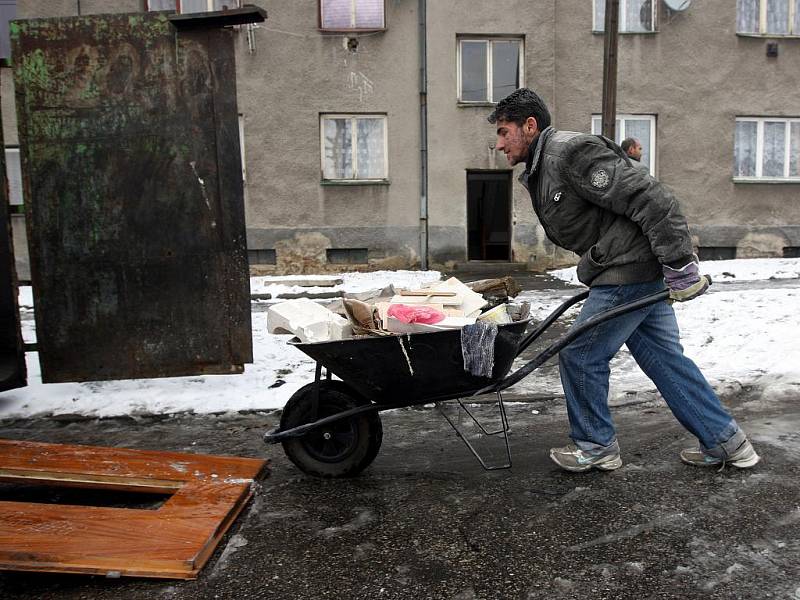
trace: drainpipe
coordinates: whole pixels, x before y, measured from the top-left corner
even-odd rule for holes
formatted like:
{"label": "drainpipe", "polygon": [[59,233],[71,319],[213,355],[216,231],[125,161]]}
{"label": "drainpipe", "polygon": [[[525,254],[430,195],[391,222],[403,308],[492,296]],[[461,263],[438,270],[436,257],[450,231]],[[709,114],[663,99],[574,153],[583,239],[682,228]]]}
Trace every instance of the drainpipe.
{"label": "drainpipe", "polygon": [[420,247],[421,267],[424,271],[428,269],[428,234],[429,230],[428,217],[428,151],[427,128],[427,48],[426,41],[427,31],[426,8],[426,0],[419,0],[418,10],[419,16],[420,89],[419,93],[420,105],[420,159],[421,163],[420,180],[421,184],[420,193]]}

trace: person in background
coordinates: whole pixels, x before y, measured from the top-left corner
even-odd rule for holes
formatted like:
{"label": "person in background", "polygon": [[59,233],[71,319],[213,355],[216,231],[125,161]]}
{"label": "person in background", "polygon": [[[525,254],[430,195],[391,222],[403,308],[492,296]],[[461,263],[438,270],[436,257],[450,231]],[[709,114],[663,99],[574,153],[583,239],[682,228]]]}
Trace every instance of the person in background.
{"label": "person in background", "polygon": [[649,167],[642,162],[641,161],[643,151],[642,146],[639,140],[633,137],[629,137],[622,141],[620,147],[631,159],[634,166],[649,173]]}
{"label": "person in background", "polygon": [[[553,129],[548,108],[536,92],[522,87],[500,101],[487,119],[496,126],[496,150],[504,152],[510,165],[524,162],[525,168],[519,179],[528,190],[541,225],[550,241],[579,255],[577,278],[591,289],[575,325],[599,313],[668,288],[672,301],[688,301],[704,293],[710,282],[700,274],[687,223],[671,190],[633,165],[620,147],[603,137]],[[559,367],[567,405],[572,445],[550,449],[550,458],[566,471],[613,470],[622,466],[620,448],[608,404],[610,361],[624,343],[644,372],[653,381],[678,421],[699,440],[699,446],[682,450],[679,457],[689,465],[751,467],[761,460],[737,422],[731,417],[694,362],[684,355],[672,302],[664,301],[605,322],[584,333],[559,353]]]}

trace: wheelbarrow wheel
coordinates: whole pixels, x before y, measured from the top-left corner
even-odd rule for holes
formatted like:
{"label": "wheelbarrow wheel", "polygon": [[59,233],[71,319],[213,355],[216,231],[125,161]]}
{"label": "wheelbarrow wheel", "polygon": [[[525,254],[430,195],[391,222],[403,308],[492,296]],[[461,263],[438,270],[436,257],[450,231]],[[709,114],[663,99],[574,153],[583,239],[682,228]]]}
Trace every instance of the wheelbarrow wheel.
{"label": "wheelbarrow wheel", "polygon": [[[337,478],[355,476],[369,466],[378,454],[382,440],[382,424],[376,411],[342,419],[308,432],[301,437],[284,440],[282,444],[287,457],[305,473],[326,478]],[[344,383],[332,380],[320,382],[317,413],[313,415],[313,398],[315,383],[309,384],[299,389],[289,400],[283,410],[280,426],[281,430],[289,429],[369,403],[369,401],[357,395]]]}

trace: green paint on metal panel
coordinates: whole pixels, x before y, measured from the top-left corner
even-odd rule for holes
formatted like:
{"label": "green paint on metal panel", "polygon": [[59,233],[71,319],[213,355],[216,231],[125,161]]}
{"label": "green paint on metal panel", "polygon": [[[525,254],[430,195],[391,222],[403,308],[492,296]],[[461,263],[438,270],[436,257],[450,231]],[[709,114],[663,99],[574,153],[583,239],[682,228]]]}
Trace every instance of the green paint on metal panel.
{"label": "green paint on metal panel", "polygon": [[33,86],[41,88],[47,88],[51,81],[44,51],[38,48],[31,53],[23,56],[21,64],[17,74],[21,82],[26,86]]}

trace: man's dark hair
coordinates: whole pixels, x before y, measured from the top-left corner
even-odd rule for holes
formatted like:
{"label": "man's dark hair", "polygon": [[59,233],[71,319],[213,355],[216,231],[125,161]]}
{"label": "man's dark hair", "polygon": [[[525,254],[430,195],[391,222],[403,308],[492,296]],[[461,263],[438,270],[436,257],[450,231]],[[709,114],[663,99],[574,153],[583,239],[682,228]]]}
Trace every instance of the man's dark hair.
{"label": "man's dark hair", "polygon": [[630,148],[635,146],[637,142],[636,138],[630,137],[625,139],[621,142],[620,146],[623,151],[627,153]]}
{"label": "man's dark hair", "polygon": [[488,116],[488,121],[493,124],[500,120],[513,122],[522,127],[527,117],[535,117],[540,131],[551,125],[551,116],[545,103],[535,92],[527,88],[519,88],[498,102],[494,111]]}

